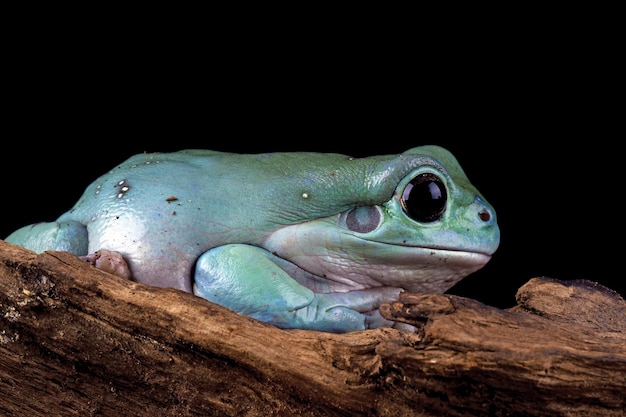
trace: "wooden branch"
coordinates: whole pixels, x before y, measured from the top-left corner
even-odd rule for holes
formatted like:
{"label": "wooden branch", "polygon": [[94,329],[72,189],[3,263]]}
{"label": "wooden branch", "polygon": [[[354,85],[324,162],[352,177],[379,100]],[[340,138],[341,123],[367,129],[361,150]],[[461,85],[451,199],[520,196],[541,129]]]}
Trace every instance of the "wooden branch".
{"label": "wooden branch", "polygon": [[617,293],[588,281],[566,282],[534,277],[517,293],[518,305],[510,310],[497,309],[463,297],[432,294],[405,294],[399,302],[384,306],[383,315],[417,326],[415,334],[385,328],[339,335],[307,331],[286,331],[269,326],[178,290],[147,287],[100,271],[64,252],[34,253],[0,240],[0,415],[15,416],[340,416],[623,416],[626,405],[626,303]]}

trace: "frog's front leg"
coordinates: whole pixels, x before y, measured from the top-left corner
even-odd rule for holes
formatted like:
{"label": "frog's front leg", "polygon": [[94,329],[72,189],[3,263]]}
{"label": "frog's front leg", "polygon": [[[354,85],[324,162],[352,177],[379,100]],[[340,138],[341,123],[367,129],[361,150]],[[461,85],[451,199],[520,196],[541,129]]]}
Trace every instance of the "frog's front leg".
{"label": "frog's front leg", "polygon": [[385,319],[378,313],[378,306],[383,302],[396,300],[402,289],[387,287],[340,293],[320,294],[301,285],[292,278],[272,260],[273,255],[258,247],[240,244],[232,244],[215,248],[203,254],[197,261],[195,275],[194,294],[226,307],[236,312],[282,328],[293,328],[314,330],[338,333],[377,327],[390,326],[394,323]]}

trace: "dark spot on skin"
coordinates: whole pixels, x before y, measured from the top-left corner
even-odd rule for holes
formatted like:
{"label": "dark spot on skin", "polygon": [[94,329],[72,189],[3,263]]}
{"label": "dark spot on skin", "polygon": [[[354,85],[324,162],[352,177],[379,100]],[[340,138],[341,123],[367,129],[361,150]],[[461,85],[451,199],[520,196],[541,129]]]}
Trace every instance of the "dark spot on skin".
{"label": "dark spot on skin", "polygon": [[167,197],[166,200],[168,202],[177,201],[178,199],[178,198],[174,196],[169,196],[171,197]]}
{"label": "dark spot on skin", "polygon": [[177,213],[178,212],[174,211],[173,210],[172,215],[176,216],[174,215],[177,215]]}

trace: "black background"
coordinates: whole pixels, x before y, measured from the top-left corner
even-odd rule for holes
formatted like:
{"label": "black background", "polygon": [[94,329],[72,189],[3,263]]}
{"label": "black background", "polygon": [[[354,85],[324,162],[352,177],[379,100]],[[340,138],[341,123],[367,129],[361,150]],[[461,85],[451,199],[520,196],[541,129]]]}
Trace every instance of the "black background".
{"label": "black background", "polygon": [[[38,221],[51,221],[70,208],[91,181],[135,153],[198,148],[240,152],[295,151],[339,152],[356,156],[395,153],[424,144],[439,144],[453,152],[473,183],[496,209],[501,230],[501,246],[489,264],[450,290],[501,307],[513,306],[516,289],[531,277],[594,280],[626,295],[623,273],[624,165],[620,147],[624,137],[623,112],[618,109],[624,95],[616,83],[622,78],[613,54],[589,44],[581,37],[567,42],[529,43],[516,38],[504,48],[499,44],[476,45],[458,42],[444,52],[393,50],[371,44],[330,52],[309,47],[291,48],[281,44],[269,49],[249,38],[245,48],[216,49],[214,42],[183,49],[153,39],[119,49],[102,41],[89,48],[48,44],[42,38],[29,49],[17,51],[10,62],[4,97],[2,156],[3,209],[0,236],[4,237],[18,227]],[[235,204],[247,204],[245,195]]]}

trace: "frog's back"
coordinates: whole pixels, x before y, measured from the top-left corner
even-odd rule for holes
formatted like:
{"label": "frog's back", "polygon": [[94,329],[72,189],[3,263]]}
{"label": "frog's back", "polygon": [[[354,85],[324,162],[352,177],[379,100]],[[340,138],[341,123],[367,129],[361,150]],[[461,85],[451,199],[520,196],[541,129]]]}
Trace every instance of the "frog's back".
{"label": "frog's back", "polygon": [[[261,233],[278,226],[307,219],[300,212],[310,216],[312,211],[301,209],[303,190],[312,190],[318,182],[332,191],[337,188],[332,181],[318,181],[325,176],[333,178],[326,166],[339,166],[349,158],[340,154],[295,153],[236,154],[206,150],[192,149],[169,153],[139,154],[131,157],[90,184],[74,207],[58,220],[75,220],[90,227],[90,238],[106,231],[97,228],[121,223],[122,216],[135,223],[151,222],[150,229],[177,225],[180,234],[191,236],[202,231],[203,239],[207,239],[208,230],[221,244],[225,241],[224,233],[237,234],[250,240],[252,230]],[[335,210],[324,201],[320,203],[321,216]],[[312,204],[319,200],[311,198],[307,203]],[[349,203],[339,201],[338,206],[342,207]],[[325,173],[323,177],[316,169]]]}
{"label": "frog's back", "polygon": [[124,245],[136,245],[145,239],[153,242],[178,241],[189,241],[191,245],[199,245],[201,250],[224,241],[224,234],[234,229],[232,222],[239,223],[242,219],[233,215],[232,184],[237,181],[237,170],[231,167],[237,159],[237,155],[203,150],[190,150],[171,153],[140,154],[133,156],[90,184],[71,210],[60,217],[58,221],[76,221],[87,226],[89,232],[90,250],[115,246],[117,250]]}
{"label": "frog's back", "polygon": [[[189,281],[194,264],[199,255],[215,247],[231,243],[257,245],[266,234],[287,224],[297,223],[313,211],[301,209],[303,202],[316,204],[321,199],[302,197],[302,189],[311,190],[319,176],[302,165],[317,166],[325,172],[328,160],[345,161],[348,157],[317,154],[235,154],[204,150],[185,150],[172,153],[141,154],[133,156],[93,182],[72,209],[60,217],[56,222],[77,222],[85,226],[88,234],[88,253],[105,249],[122,254],[136,279],[141,282],[190,290]],[[313,209],[322,210],[320,216],[336,209],[324,203]],[[332,187],[332,182],[322,182],[324,187]],[[312,192],[312,196],[325,194]]]}

